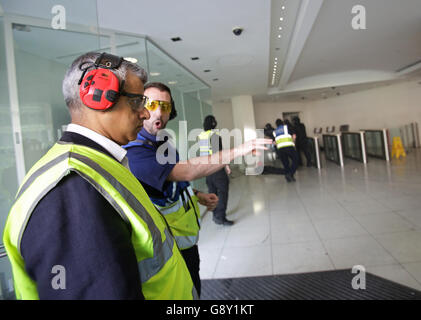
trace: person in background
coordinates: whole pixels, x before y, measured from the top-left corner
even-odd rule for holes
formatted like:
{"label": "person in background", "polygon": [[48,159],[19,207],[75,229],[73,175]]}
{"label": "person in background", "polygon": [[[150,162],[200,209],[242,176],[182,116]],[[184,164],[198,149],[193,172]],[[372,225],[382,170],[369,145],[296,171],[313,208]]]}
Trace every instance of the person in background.
{"label": "person in background", "polygon": [[[296,181],[294,175],[296,171],[298,162],[298,156],[296,151],[294,142],[296,138],[296,135],[293,129],[286,124],[280,119],[276,119],[276,128],[273,134],[275,138],[276,147],[278,156],[282,162],[285,170],[285,177],[288,182]],[[291,164],[289,163],[291,159]]]}
{"label": "person in background", "polygon": [[306,158],[306,163],[308,168],[312,166],[311,155],[309,149],[308,141],[306,131],[305,125],[304,124],[300,122],[300,118],[298,117],[294,117],[293,121],[294,127],[294,129],[296,133],[296,137],[295,146],[297,151],[298,159],[298,166],[302,166],[303,164],[301,154],[301,152],[303,152]]}
{"label": "person in background", "polygon": [[198,297],[188,269],[170,232],[164,219],[153,205],[142,186],[129,170],[125,151],[121,146],[136,138],[138,132],[150,115],[145,106],[144,84],[147,80],[147,75],[141,67],[114,55],[91,52],[78,57],[66,72],[63,82],[63,95],[71,116],[71,122],[61,138],[32,168],[24,179],[7,220],[3,238],[5,247],[12,266],[15,290],[17,299],[178,299],[192,299]]}
{"label": "person in background", "polygon": [[[229,178],[228,176],[231,172],[229,165],[226,165],[225,167],[214,173],[206,177],[206,182],[209,192],[214,193],[218,196],[219,200],[217,207],[213,211],[213,220],[216,224],[228,226],[233,225],[233,221],[228,220],[226,217],[226,211],[228,202],[229,186]],[[204,131],[199,136],[200,156],[205,156],[214,154],[223,149],[221,138],[215,129],[217,125],[217,122],[214,116],[209,115],[205,117],[203,127]]]}
{"label": "person in background", "polygon": [[265,136],[274,140],[273,131],[274,133],[275,127],[274,129],[271,123],[267,123],[264,128],[264,134]]}

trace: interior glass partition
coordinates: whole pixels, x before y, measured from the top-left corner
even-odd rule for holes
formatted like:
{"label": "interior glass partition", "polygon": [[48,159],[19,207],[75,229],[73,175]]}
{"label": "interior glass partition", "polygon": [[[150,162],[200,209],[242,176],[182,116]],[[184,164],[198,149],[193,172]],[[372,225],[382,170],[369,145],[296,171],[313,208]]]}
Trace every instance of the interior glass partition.
{"label": "interior glass partition", "polygon": [[[197,143],[197,138],[191,134],[194,129],[202,130],[203,122],[203,115],[212,114],[211,99],[211,91],[209,86],[196,77],[190,72],[170,57],[155,44],[149,40],[146,40],[146,45],[149,76],[149,82],[161,82],[170,87],[177,112],[177,117],[168,123],[167,128],[172,130],[175,134],[175,139],[176,145],[180,153],[180,159],[185,160],[190,157],[198,156],[197,152],[189,154],[189,150]],[[194,187],[201,190],[206,190],[205,178],[202,178],[192,182]]]}
{"label": "interior glass partition", "polygon": [[320,153],[320,148],[319,144],[318,137],[308,137],[307,139],[308,143],[308,146],[311,158],[311,163],[312,161],[313,166],[319,169],[321,168]]}
{"label": "interior glass partition", "polygon": [[343,158],[340,134],[334,135],[330,135],[324,134],[323,137],[324,145],[325,159],[334,162],[342,167],[343,165]]}
{"label": "interior glass partition", "polygon": [[[203,114],[212,114],[210,87],[169,56],[145,36],[124,33],[98,28],[97,21],[96,0],[50,0],[31,1],[23,0],[0,0],[1,9],[0,14],[0,150],[2,160],[0,164],[0,231],[2,235],[6,218],[14,199],[19,183],[31,167],[60,137],[64,128],[71,120],[64,102],[61,86],[65,72],[72,61],[83,53],[90,51],[107,52],[136,59],[138,64],[148,72],[149,81],[162,81],[171,88],[179,116],[167,126],[179,134],[179,121],[187,121],[189,129],[202,127]],[[3,299],[13,298],[13,282],[8,259],[4,257],[0,242],[0,294]],[[193,183],[201,188],[205,188],[203,179]]]}
{"label": "interior glass partition", "polygon": [[[0,179],[0,234],[3,234],[5,222],[16,192],[18,184],[17,171],[15,157],[14,138],[9,96],[8,75],[6,61],[5,31],[4,24],[4,19],[0,14],[0,159]],[[11,282],[12,277],[10,265],[5,254],[4,248],[2,244],[2,239],[0,239],[0,299],[11,299],[13,296],[13,286]]]}
{"label": "interior glass partition", "polygon": [[342,132],[341,137],[342,135],[342,141],[343,153],[344,157],[350,158],[361,162],[366,163],[366,154],[364,136],[364,132]]}
{"label": "interior glass partition", "polygon": [[389,155],[387,139],[387,134],[385,129],[381,130],[365,130],[365,137],[366,151],[368,156],[374,157],[382,159],[389,161]]}

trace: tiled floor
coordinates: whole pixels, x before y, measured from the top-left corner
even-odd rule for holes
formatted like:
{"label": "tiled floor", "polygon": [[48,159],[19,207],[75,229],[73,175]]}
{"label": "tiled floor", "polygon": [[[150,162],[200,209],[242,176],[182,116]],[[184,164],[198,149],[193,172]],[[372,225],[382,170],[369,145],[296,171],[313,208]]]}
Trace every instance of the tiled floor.
{"label": "tiled floor", "polygon": [[230,194],[227,218],[236,221],[230,228],[213,224],[211,212],[203,217],[199,246],[201,258],[201,278],[206,279],[296,273],[351,268],[356,265],[363,265],[366,271],[405,285],[421,290],[421,149],[409,153],[405,159],[393,160],[389,163],[370,157],[367,165],[347,159],[343,169],[331,162],[324,163],[322,170],[304,167],[296,173],[297,183],[286,183],[284,176],[273,175],[245,176],[235,171],[230,186]]}

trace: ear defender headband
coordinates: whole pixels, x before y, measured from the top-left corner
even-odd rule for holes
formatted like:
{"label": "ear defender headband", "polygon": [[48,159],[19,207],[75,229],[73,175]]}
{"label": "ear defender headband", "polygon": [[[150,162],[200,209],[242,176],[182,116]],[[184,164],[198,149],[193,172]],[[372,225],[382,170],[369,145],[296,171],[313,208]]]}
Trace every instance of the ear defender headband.
{"label": "ear defender headband", "polygon": [[[110,70],[119,68],[124,58],[105,53],[102,53],[95,62],[93,66],[91,64],[84,68],[83,67],[86,63],[82,63],[78,68],[83,71],[82,75],[78,83],[81,101],[88,107],[97,110],[106,110],[112,107],[118,99],[120,95],[120,83],[116,75]],[[92,67],[96,68],[88,72],[86,71]],[[121,88],[124,87],[124,79],[121,84]]]}
{"label": "ear defender headband", "polygon": [[172,106],[170,114],[169,119],[170,120],[174,119],[177,115],[177,112],[175,108],[175,104],[173,99],[171,96],[171,104]]}

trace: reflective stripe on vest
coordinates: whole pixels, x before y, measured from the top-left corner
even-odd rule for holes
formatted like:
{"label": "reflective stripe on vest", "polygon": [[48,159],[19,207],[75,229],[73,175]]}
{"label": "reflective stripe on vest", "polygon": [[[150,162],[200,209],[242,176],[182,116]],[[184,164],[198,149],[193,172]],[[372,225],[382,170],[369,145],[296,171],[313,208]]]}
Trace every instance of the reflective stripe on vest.
{"label": "reflective stripe on vest", "polygon": [[25,229],[34,208],[43,197],[60,182],[62,178],[73,171],[85,179],[104,196],[126,222],[131,224],[132,232],[132,243],[137,259],[142,285],[142,292],[146,299],[189,299],[197,297],[189,272],[179,251],[163,219],[151,202],[138,180],[122,165],[107,155],[87,147],[64,143],[54,145],[43,158],[36,163],[26,176],[7,219],[4,234],[4,244],[12,265],[16,294],[18,299],[38,299],[36,284],[26,272],[23,258],[20,251],[20,243]]}
{"label": "reflective stripe on vest", "polygon": [[155,205],[165,218],[168,224],[180,250],[188,249],[197,244],[199,235],[200,225],[200,209],[197,203],[198,201],[190,185],[181,193],[179,200],[168,206],[163,207],[161,206]]}
{"label": "reflective stripe on vest", "polygon": [[200,133],[198,137],[199,139],[199,144],[200,156],[203,156],[212,155],[213,151],[212,152],[212,147],[210,139],[213,134],[218,134],[216,131],[212,130],[208,130]]}
{"label": "reflective stripe on vest", "polygon": [[295,146],[293,140],[292,136],[289,134],[287,125],[284,125],[284,134],[276,135],[276,131],[275,129],[274,133],[276,144],[277,149],[283,148],[284,147]]}

